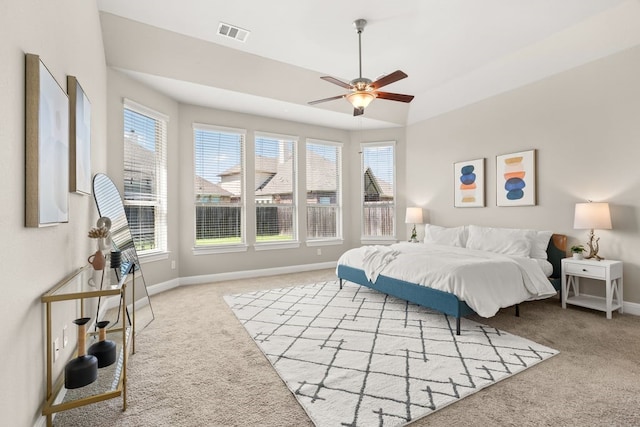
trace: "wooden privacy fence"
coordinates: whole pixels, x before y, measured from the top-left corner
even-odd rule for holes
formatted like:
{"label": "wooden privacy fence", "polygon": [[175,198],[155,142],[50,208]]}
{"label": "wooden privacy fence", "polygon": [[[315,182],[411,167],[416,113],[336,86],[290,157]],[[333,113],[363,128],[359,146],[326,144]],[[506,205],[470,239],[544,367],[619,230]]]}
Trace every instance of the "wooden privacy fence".
{"label": "wooden privacy fence", "polygon": [[[234,206],[196,206],[196,239],[203,239],[240,237],[241,225],[241,208]],[[256,208],[257,236],[291,235],[293,227],[293,208],[290,204],[277,206],[269,205],[264,206],[258,205]],[[364,206],[364,236],[394,236],[394,229],[395,207],[393,202],[366,202]],[[307,206],[307,238],[314,238],[333,237],[337,236],[337,206]]]}
{"label": "wooden privacy fence", "polygon": [[394,236],[394,227],[395,209],[394,202],[365,202],[364,207],[364,227],[363,232],[364,236]]}
{"label": "wooden privacy fence", "polygon": [[[196,239],[210,239],[219,238],[240,237],[241,227],[241,207],[237,206],[196,206]],[[293,210],[292,206],[282,205],[283,206],[259,205],[256,208],[257,236],[271,236],[292,233],[292,224]]]}

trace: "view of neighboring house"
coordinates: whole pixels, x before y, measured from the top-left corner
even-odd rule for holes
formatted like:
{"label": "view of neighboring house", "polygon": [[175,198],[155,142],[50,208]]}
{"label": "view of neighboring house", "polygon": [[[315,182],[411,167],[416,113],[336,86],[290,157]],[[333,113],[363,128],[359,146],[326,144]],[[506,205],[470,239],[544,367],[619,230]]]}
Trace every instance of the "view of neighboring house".
{"label": "view of neighboring house", "polygon": [[391,184],[376,177],[371,168],[367,168],[364,174],[364,198],[365,202],[393,201],[393,188]]}

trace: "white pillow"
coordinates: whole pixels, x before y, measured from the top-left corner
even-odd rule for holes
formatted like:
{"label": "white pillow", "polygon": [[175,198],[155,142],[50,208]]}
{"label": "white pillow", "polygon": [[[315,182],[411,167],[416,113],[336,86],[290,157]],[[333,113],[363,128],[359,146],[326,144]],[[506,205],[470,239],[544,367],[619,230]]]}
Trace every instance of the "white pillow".
{"label": "white pillow", "polygon": [[532,234],[530,230],[484,227],[470,225],[468,228],[467,248],[497,253],[506,255],[522,257],[530,257]]}
{"label": "white pillow", "polygon": [[536,259],[548,260],[547,248],[551,237],[553,233],[552,231],[544,231],[530,230],[533,235],[531,240],[531,244],[530,257]]}
{"label": "white pillow", "polygon": [[462,226],[449,228],[430,224],[426,224],[424,242],[450,246],[465,247],[466,241],[466,227]]}

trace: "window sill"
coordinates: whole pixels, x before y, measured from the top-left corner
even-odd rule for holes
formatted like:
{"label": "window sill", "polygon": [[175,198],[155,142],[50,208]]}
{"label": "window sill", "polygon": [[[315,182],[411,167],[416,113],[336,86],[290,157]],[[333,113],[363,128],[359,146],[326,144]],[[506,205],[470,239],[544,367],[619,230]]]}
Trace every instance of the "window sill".
{"label": "window sill", "polygon": [[255,243],[254,247],[256,251],[274,250],[279,249],[296,249],[300,247],[300,242],[294,241],[296,242],[290,242],[268,243]]}
{"label": "window sill", "polygon": [[398,240],[394,238],[361,238],[361,244],[364,245],[388,245],[399,242],[398,241]]}
{"label": "window sill", "polygon": [[341,245],[345,244],[343,239],[329,239],[323,240],[317,239],[319,240],[310,240],[306,241],[306,246],[308,247],[325,246],[334,246]]}
{"label": "window sill", "polygon": [[238,244],[240,245],[210,246],[194,247],[192,250],[194,255],[204,255],[226,253],[230,253],[245,252],[248,250],[248,246],[245,244]]}
{"label": "window sill", "polygon": [[145,263],[158,261],[165,260],[169,258],[169,253],[171,252],[165,251],[159,251],[157,252],[151,252],[143,254],[138,254],[138,256],[140,263]]}

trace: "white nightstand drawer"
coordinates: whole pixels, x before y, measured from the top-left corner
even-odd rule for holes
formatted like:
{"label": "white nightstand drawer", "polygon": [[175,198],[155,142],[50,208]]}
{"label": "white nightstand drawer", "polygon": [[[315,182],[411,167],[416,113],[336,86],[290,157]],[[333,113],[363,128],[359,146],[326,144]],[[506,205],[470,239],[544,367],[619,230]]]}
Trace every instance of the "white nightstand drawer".
{"label": "white nightstand drawer", "polygon": [[602,266],[588,265],[581,263],[580,264],[576,263],[566,262],[565,265],[565,270],[566,274],[577,275],[584,277],[587,277],[599,279],[605,279],[606,275],[606,267]]}

